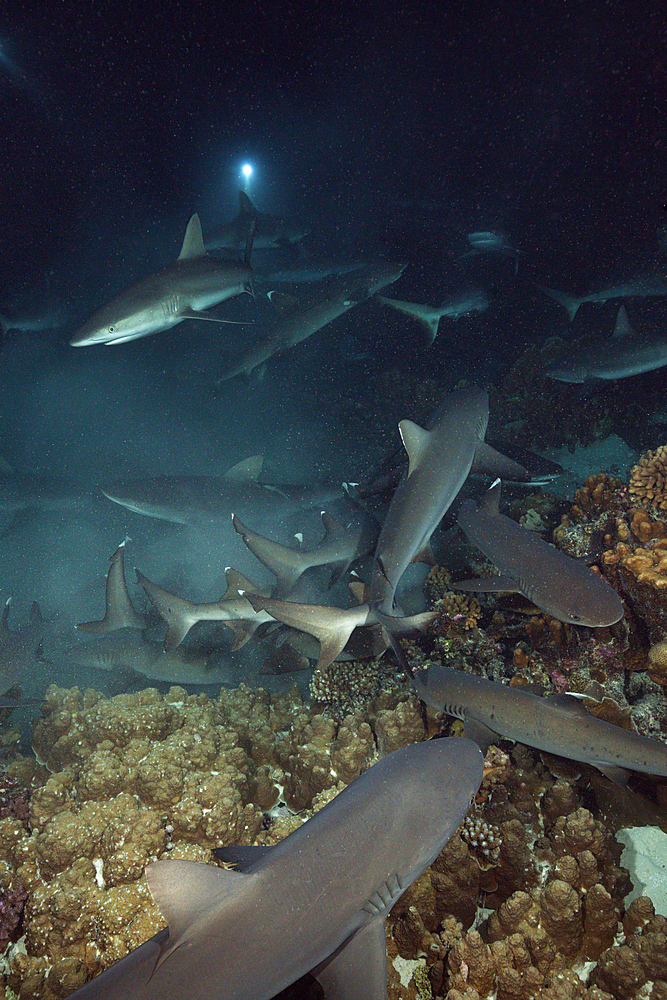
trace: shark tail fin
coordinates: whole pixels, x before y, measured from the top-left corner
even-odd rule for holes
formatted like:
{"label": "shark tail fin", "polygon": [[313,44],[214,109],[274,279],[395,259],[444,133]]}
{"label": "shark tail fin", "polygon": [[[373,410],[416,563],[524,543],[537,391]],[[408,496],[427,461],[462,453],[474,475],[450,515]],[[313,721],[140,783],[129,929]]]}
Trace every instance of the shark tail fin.
{"label": "shark tail fin", "polygon": [[191,602],[171,594],[149,580],[140,571],[135,569],[137,577],[137,583],[141,585],[149,599],[168,626],[167,634],[164,640],[164,647],[165,651],[173,650],[181,643],[193,625],[199,620],[196,613],[196,606]]}
{"label": "shark tail fin", "polygon": [[251,594],[245,594],[255,611],[264,610],[278,620],[291,627],[312,635],[320,641],[320,654],[315,669],[323,669],[330,665],[344,649],[354,629],[366,623],[367,611],[364,607],[351,609],[347,611],[332,607],[300,604],[264,598]]}
{"label": "shark tail fin", "polygon": [[555,290],[535,282],[536,287],[563,307],[567,311],[568,315],[569,321],[572,322],[581,304],[581,300],[575,296]]}
{"label": "shark tail fin", "polygon": [[110,567],[107,575],[106,588],[106,602],[104,618],[98,621],[80,623],[75,626],[78,630],[90,633],[100,634],[127,628],[142,630],[146,629],[146,622],[136,611],[131,601],[126,584],[124,570],[124,554],[125,542],[124,540],[110,558]]}
{"label": "shark tail fin", "polygon": [[246,527],[237,516],[233,514],[232,522],[235,529],[241,536],[245,545],[259,561],[275,575],[277,581],[275,596],[281,598],[286,597],[294,588],[301,575],[312,565],[308,558],[309,553],[293,549],[264,537]]}
{"label": "shark tail fin", "polygon": [[382,303],[408,316],[418,322],[424,329],[426,333],[428,341],[428,346],[431,346],[437,335],[440,320],[441,316],[439,311],[428,306],[418,303],[412,303],[381,296],[377,296],[378,300]]}

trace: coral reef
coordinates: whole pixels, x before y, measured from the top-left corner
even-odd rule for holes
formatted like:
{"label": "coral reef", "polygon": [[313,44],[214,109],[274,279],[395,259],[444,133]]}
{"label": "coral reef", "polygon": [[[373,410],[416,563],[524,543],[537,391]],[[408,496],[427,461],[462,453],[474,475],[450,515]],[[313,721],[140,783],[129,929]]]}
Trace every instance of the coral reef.
{"label": "coral reef", "polygon": [[662,445],[653,451],[649,451],[640,457],[639,461],[632,467],[630,474],[629,492],[633,501],[651,506],[663,511],[667,509],[667,445]]}

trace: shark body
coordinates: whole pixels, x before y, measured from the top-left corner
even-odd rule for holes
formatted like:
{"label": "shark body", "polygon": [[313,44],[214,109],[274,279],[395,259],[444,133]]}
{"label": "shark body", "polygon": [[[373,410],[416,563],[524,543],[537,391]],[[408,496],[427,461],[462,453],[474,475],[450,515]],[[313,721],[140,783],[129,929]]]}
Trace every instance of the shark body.
{"label": "shark body", "polygon": [[298,507],[306,508],[329,501],[340,495],[338,486],[307,487],[289,484],[276,485],[259,483],[257,479],[258,469],[240,470],[241,463],[222,476],[160,476],[114,481],[101,490],[107,498],[136,513],[177,524],[198,525],[231,520],[232,515],[237,512],[248,519],[271,517],[278,519]]}
{"label": "shark body", "polygon": [[585,303],[605,303],[611,299],[641,297],[661,297],[667,295],[667,276],[658,274],[654,275],[648,275],[640,276],[625,283],[609,287],[600,291],[578,296],[556,290],[536,283],[536,287],[562,306],[566,310],[570,323],[574,318],[580,306]]}
{"label": "shark body", "polygon": [[245,245],[250,229],[254,224],[254,246],[259,249],[283,246],[296,243],[309,233],[309,228],[294,220],[283,218],[259,211],[245,192],[239,190],[239,212],[235,218],[215,228],[206,238],[206,247],[211,250],[224,249],[238,250]]}
{"label": "shark body", "polygon": [[225,261],[208,256],[204,247],[199,217],[195,214],[189,220],[180,254],[176,261],[120,293],[91,317],[74,335],[70,341],[71,346],[80,347],[102,344],[120,344],[169,329],[187,319],[202,320],[221,323],[229,321],[212,316],[206,310],[244,292],[252,293],[251,272],[249,261],[251,238],[248,244],[244,261]]}
{"label": "shark body", "polygon": [[263,365],[272,357],[300,343],[334,320],[399,278],[406,265],[383,262],[361,268],[331,282],[313,292],[302,300],[275,292],[270,293],[271,302],[280,310],[281,317],[267,337],[261,340],[240,356],[222,375],[220,381],[224,381],[239,375],[248,375],[255,369]]}
{"label": "shark body", "polygon": [[499,512],[501,484],[497,479],[478,507],[473,500],[465,500],[460,507],[457,522],[471,542],[480,549],[500,570],[502,576],[485,579],[460,581],[452,585],[457,589],[484,592],[512,591],[521,593],[540,608],[559,620],[572,624],[599,627],[609,626],[623,618],[623,608],[620,598],[613,588],[584,564],[567,556],[532,532]]}
{"label": "shark body", "polygon": [[629,323],[625,307],[620,307],[612,339],[597,342],[580,349],[570,349],[563,359],[552,363],[545,373],[550,378],[564,382],[580,384],[594,380],[616,380],[655,370],[667,365],[667,337],[647,337],[637,335]]}
{"label": "shark body", "polygon": [[598,719],[588,713],[579,699],[570,695],[551,695],[545,698],[515,686],[500,684],[439,664],[413,674],[412,680],[419,697],[429,705],[464,721],[466,734],[486,747],[499,735],[543,751],[592,765],[617,782],[623,782],[627,776],[624,771],[631,770],[663,776],[667,776],[667,745]]}
{"label": "shark body", "polygon": [[446,739],[414,744],[385,757],[349,785],[311,819],[273,848],[222,848],[217,855],[241,868],[235,872],[187,861],[161,861],[147,867],[146,875],[151,893],[170,926],[73,994],[73,1000],[178,1000],[186,996],[194,1000],[267,1000],[309,971],[318,979],[327,997],[337,1000],[387,1000],[385,920],[393,903],[430,866],[456,830],[480,784],[484,760],[478,748],[466,739]]}
{"label": "shark body", "polygon": [[464,291],[436,307],[379,296],[378,301],[412,318],[421,324],[426,330],[429,346],[433,343],[437,335],[441,319],[445,317],[455,319],[463,315],[486,310],[490,303],[487,295],[482,288],[474,288]]}

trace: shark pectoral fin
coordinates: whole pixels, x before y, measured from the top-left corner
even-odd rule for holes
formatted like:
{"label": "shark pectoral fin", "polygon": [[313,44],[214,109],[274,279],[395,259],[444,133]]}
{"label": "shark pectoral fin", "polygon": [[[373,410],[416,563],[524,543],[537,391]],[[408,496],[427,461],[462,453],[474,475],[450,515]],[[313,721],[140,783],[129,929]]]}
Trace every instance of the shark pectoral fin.
{"label": "shark pectoral fin", "polygon": [[334,607],[300,604],[271,599],[266,599],[254,594],[245,594],[255,611],[263,610],[279,621],[294,628],[312,635],[320,641],[320,655],[315,669],[324,669],[332,663],[345,647],[354,629],[366,624],[367,612],[363,607],[344,611]]}
{"label": "shark pectoral fin", "polygon": [[453,590],[461,590],[479,592],[496,593],[500,592],[511,593],[519,593],[520,591],[516,583],[508,577],[502,576],[495,576],[493,577],[474,579],[467,579],[449,584]]}
{"label": "shark pectoral fin", "polygon": [[615,784],[624,788],[627,784],[630,776],[630,772],[619,766],[615,766],[600,762],[590,762]]}
{"label": "shark pectoral fin", "polygon": [[436,566],[436,560],[431,545],[430,540],[427,540],[415,554],[410,562],[415,563],[420,562],[430,566]]}
{"label": "shark pectoral fin", "polygon": [[213,849],[212,852],[216,857],[220,861],[227,865],[233,865],[235,870],[239,872],[248,872],[263,858],[272,850],[272,847],[260,846],[233,846]]}
{"label": "shark pectoral fin", "polygon": [[254,622],[238,619],[240,620],[229,620],[222,623],[226,626],[233,632],[234,638],[231,648],[231,652],[235,652],[243,647],[250,641],[257,630],[257,628]]}
{"label": "shark pectoral fin", "polygon": [[490,746],[498,741],[499,735],[483,723],[472,718],[466,713],[464,719],[464,733],[465,737],[470,739],[477,744],[485,754]]}
{"label": "shark pectoral fin", "polygon": [[526,482],[530,480],[530,473],[523,465],[507,457],[481,440],[476,447],[470,474],[480,474],[520,482]]}
{"label": "shark pectoral fin", "polygon": [[404,446],[409,458],[408,478],[412,475],[415,470],[421,463],[428,446],[431,432],[423,428],[409,420],[402,420],[399,424],[399,430],[402,440]]}
{"label": "shark pectoral fin", "polygon": [[222,869],[192,861],[175,860],[155,862],[147,866],[145,873],[146,880],[153,899],[169,926],[169,936],[163,945],[153,970],[153,974],[178,948],[192,940],[201,930],[207,914],[219,907],[222,899],[228,899],[246,891],[250,884],[246,881],[250,876],[236,871]]}
{"label": "shark pectoral fin", "polygon": [[384,919],[378,917],[367,924],[338,948],[334,955],[311,971],[322,987],[328,1000],[387,1000],[387,979],[386,940]]}

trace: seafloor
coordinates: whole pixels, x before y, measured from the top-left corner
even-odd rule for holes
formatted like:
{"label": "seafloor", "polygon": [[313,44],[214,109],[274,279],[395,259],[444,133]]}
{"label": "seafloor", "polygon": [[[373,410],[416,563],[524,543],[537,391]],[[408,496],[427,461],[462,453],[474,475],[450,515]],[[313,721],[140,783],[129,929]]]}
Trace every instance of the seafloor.
{"label": "seafloor", "polygon": [[[309,702],[294,690],[277,694],[241,685],[214,698],[175,687],[106,697],[96,691],[50,687],[32,730],[33,757],[13,751],[11,728],[5,734],[7,765],[0,812],[0,932],[6,944],[2,982],[6,997],[60,999],[156,932],[164,923],[142,875],[148,862],[167,856],[215,863],[210,850],[226,844],[275,844],[381,756],[442,730],[456,739],[462,724],[427,712],[389,658],[376,663],[339,663],[312,676]],[[636,874],[622,864],[621,828],[666,826],[667,780],[635,775],[624,790],[592,768],[502,741],[488,752],[484,782],[470,815],[434,864],[400,899],[387,922],[390,997],[513,1000],[628,1000],[667,997],[667,921],[645,895],[628,902]],[[570,628],[516,597],[472,599],[451,591],[449,574],[436,566],[427,578],[427,590],[440,615],[428,635],[405,648],[414,667],[437,661],[502,682],[587,694],[587,708],[603,719],[661,740],[667,731],[667,650],[662,642],[667,628],[667,455],[661,450],[643,457],[627,481],[602,474],[589,478],[570,505],[545,494],[519,498],[514,514],[546,537],[552,536],[565,553],[592,561],[624,598],[625,619],[606,629]],[[284,994],[296,998],[322,995],[315,981],[303,980]]]}

